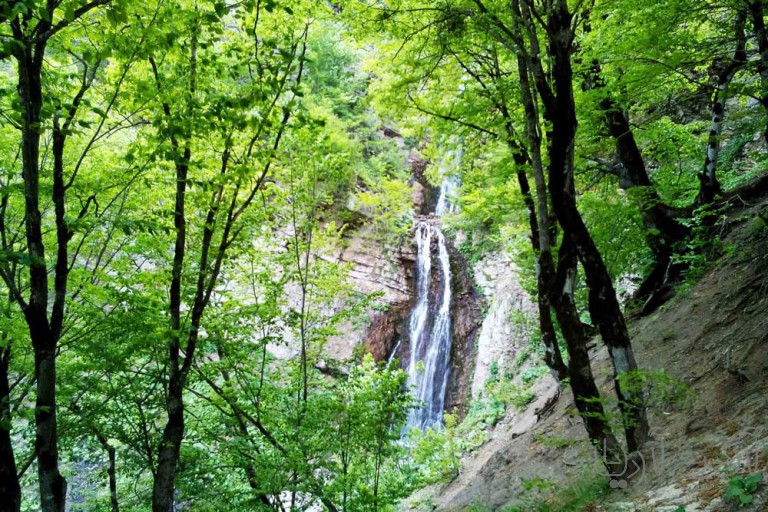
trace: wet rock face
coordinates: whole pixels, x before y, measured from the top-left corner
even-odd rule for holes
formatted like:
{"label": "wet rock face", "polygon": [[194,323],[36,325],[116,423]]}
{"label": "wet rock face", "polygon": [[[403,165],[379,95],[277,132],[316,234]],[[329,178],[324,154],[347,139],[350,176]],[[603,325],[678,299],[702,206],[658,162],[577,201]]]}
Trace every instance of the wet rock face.
{"label": "wet rock face", "polygon": [[[461,418],[465,415],[472,393],[472,381],[477,353],[477,340],[482,322],[483,297],[479,294],[469,270],[469,266],[462,254],[456,248],[455,240],[446,239],[450,262],[451,286],[452,291],[450,309],[452,343],[444,410],[458,413]],[[401,261],[409,266],[410,294],[409,300],[390,304],[389,310],[375,317],[365,337],[365,344],[378,361],[393,357],[400,361],[400,367],[406,371],[410,362],[411,341],[409,337],[409,327],[415,299],[415,241],[407,243],[410,252],[403,253]],[[443,280],[439,265],[433,263],[429,283],[431,297],[438,297],[442,294]],[[433,237],[430,249],[435,262],[438,250],[437,239]],[[440,223],[435,216],[420,216],[422,222]],[[427,319],[426,331],[430,332],[434,316],[433,311]]]}
{"label": "wet rock face", "polygon": [[365,344],[366,348],[373,356],[375,360],[379,361],[386,360],[393,351],[398,340],[403,339],[407,334],[408,329],[407,326],[411,305],[410,301],[392,303],[386,312],[379,313],[374,316],[368,329],[365,334]]}
{"label": "wet rock face", "polygon": [[[472,384],[476,355],[477,339],[482,321],[483,298],[478,292],[469,271],[469,266],[461,253],[457,250],[453,241],[448,239],[447,244],[451,265],[451,327],[452,345],[444,410],[457,413],[461,416],[465,415],[471,396]],[[408,300],[391,302],[388,310],[374,317],[365,337],[365,345],[378,361],[393,357],[399,359],[401,368],[408,369],[410,354],[409,324],[415,298],[415,244],[408,243],[409,251],[401,251],[401,262],[409,268],[408,278],[411,288]],[[430,292],[434,297],[441,294],[443,284],[439,266],[434,264],[431,269]],[[434,257],[439,249],[434,238],[430,247]],[[434,314],[427,319],[429,331]],[[428,222],[437,222],[436,218],[424,218]]]}
{"label": "wet rock face", "polygon": [[385,360],[392,351],[407,318],[412,299],[413,261],[415,257],[408,241],[399,246],[387,246],[377,237],[371,228],[364,228],[348,235],[346,247],[337,257],[339,262],[348,264],[350,268],[348,278],[355,290],[367,294],[381,293],[380,303],[384,308],[368,311],[368,325],[354,325],[349,323],[341,327],[341,334],[331,338],[323,349],[328,357],[335,360],[347,360],[352,358],[356,347],[362,343],[376,360]]}
{"label": "wet rock face", "polygon": [[[338,257],[338,261],[350,264],[349,278],[356,290],[365,293],[382,293],[383,310],[369,311],[369,323],[367,327],[346,326],[341,334],[331,339],[324,349],[330,359],[341,360],[353,358],[355,347],[361,344],[379,361],[394,357],[400,360],[400,367],[406,369],[409,364],[410,350],[409,325],[416,294],[416,246],[412,235],[398,247],[386,246],[365,226],[348,234],[347,246]],[[450,260],[451,287],[452,291],[450,308],[452,345],[444,410],[458,412],[462,417],[465,412],[472,394],[478,338],[482,321],[483,297],[477,290],[466,261],[456,248],[458,243],[446,239]],[[414,210],[423,221],[439,223],[439,218],[426,212],[435,212],[440,189],[430,185],[423,174],[427,163],[414,152],[409,157],[412,173],[413,200]],[[431,293],[437,296],[442,288],[442,277],[437,264],[432,266]],[[438,249],[436,241],[432,240],[432,253],[436,257]]]}
{"label": "wet rock face", "polygon": [[482,307],[484,299],[478,292],[474,282],[469,272],[469,265],[461,253],[455,248],[454,244],[449,244],[449,252],[451,259],[451,268],[453,293],[451,308],[451,314],[453,338],[448,386],[445,402],[445,410],[450,411],[455,410],[462,418],[465,414],[471,397],[472,385],[472,377],[475,370],[475,364],[477,357],[477,340],[482,322]]}
{"label": "wet rock face", "polygon": [[[396,344],[402,340],[401,345],[408,345],[408,321],[414,298],[415,248],[410,237],[397,246],[384,244],[370,228],[363,227],[367,219],[358,224],[359,229],[348,234],[346,249],[339,256],[339,261],[351,264],[349,279],[356,290],[366,294],[382,293],[381,303],[385,306],[383,310],[370,311],[368,315],[369,325],[362,329],[348,326],[344,333],[333,338],[326,347],[326,351],[333,359],[348,359],[352,357],[356,346],[362,344],[377,361],[385,360],[393,354]],[[412,150],[407,157],[412,172],[413,202],[414,212],[419,213],[430,207],[432,191],[427,184],[423,175],[427,162]],[[401,351],[397,350],[397,357],[402,359]],[[389,133],[384,136],[398,136]]]}

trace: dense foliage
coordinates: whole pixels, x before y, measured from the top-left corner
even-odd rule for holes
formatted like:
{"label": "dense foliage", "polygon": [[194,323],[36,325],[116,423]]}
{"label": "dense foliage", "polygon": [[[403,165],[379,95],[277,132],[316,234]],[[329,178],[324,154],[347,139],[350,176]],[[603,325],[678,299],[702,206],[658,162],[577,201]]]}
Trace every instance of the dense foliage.
{"label": "dense foliage", "polygon": [[[592,441],[639,448],[647,436],[643,391],[626,384],[627,374],[639,375],[617,296],[640,287],[638,310],[652,308],[671,286],[717,248],[711,232],[728,191],[763,173],[768,102],[768,43],[761,0],[695,1],[440,0],[347,1],[263,0],[196,2],[185,0],[17,0],[0,4],[0,510],[306,510],[390,510],[415,487],[456,474],[458,450],[473,449],[508,406],[523,407],[532,396],[503,377],[492,380],[462,426],[450,415],[445,429],[415,435],[412,455],[399,439],[410,403],[403,372],[358,352],[351,361],[328,363],[323,347],[337,334],[365,321],[379,298],[354,291],[338,258],[348,230],[367,229],[391,247],[405,240],[414,214],[410,151],[434,162],[457,155],[461,213],[450,216],[451,229],[467,234],[460,251],[474,262],[493,249],[513,253],[539,306],[538,339],[552,373],[570,382]],[[589,321],[612,351],[621,422],[608,426],[586,356]]]}

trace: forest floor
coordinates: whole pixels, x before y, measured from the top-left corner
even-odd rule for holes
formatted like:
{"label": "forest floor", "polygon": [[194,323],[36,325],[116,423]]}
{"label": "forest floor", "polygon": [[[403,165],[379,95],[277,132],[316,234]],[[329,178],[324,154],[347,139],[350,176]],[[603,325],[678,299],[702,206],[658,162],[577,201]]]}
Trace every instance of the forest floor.
{"label": "forest floor", "polygon": [[[501,511],[517,504],[517,510],[653,511],[695,511],[768,510],[768,473],[759,485],[753,503],[741,509],[725,497],[731,480],[761,471],[768,467],[768,228],[756,215],[768,207],[768,200],[733,208],[717,227],[724,255],[706,266],[699,279],[681,287],[676,296],[651,315],[629,322],[638,364],[647,372],[661,371],[688,386],[675,386],[672,380],[652,379],[654,402],[648,413],[654,439],[644,451],[644,459],[615,479],[630,481],[626,489],[612,489],[596,451],[588,445],[582,423],[575,414],[570,389],[564,389],[558,398],[557,384],[547,376],[534,387],[537,397],[524,412],[512,412],[494,428],[491,440],[462,459],[462,471],[451,483],[422,490],[409,500],[411,510]],[[613,379],[606,349],[599,343],[592,351],[593,370],[604,397],[613,396]],[[571,502],[595,491],[599,497],[582,509]]]}

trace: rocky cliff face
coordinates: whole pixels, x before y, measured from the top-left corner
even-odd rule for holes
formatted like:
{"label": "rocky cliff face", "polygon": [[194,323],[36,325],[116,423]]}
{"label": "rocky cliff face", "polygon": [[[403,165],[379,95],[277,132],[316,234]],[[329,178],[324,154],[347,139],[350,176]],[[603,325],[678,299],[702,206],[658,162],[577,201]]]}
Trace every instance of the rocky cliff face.
{"label": "rocky cliff face", "polygon": [[[528,344],[532,331],[530,319],[534,317],[535,305],[519,283],[518,270],[508,257],[496,254],[486,258],[472,268],[457,248],[459,241],[447,240],[451,264],[452,293],[451,310],[452,348],[445,408],[463,415],[472,397],[480,395],[494,365],[504,373],[512,370],[517,356]],[[410,348],[409,331],[410,314],[415,300],[415,281],[416,249],[412,235],[397,243],[386,242],[364,220],[346,232],[343,247],[329,257],[349,267],[349,282],[356,291],[367,294],[379,294],[378,306],[368,311],[367,321],[342,325],[339,334],[329,339],[324,348],[327,361],[321,365],[330,372],[345,371],[338,363],[352,360],[361,346],[379,361],[394,357],[400,360],[403,368],[407,368]],[[436,199],[435,189],[423,179],[424,162],[412,156],[414,210],[418,212],[433,211]],[[291,342],[270,348],[277,357],[287,358],[295,356],[297,348]]]}
{"label": "rocky cliff face", "polygon": [[326,350],[330,357],[339,360],[352,358],[355,347],[362,343],[376,360],[384,360],[389,356],[398,340],[403,334],[407,335],[407,319],[412,301],[413,268],[415,256],[409,240],[397,246],[388,246],[381,241],[370,228],[365,228],[348,235],[347,246],[338,256],[339,262],[350,264],[349,280],[357,291],[368,294],[381,293],[381,310],[372,310],[368,312],[370,325],[359,327],[348,325],[344,333],[329,340]]}
{"label": "rocky cliff face", "polygon": [[[445,403],[445,410],[458,412],[461,417],[466,412],[471,396],[471,385],[477,351],[477,338],[482,320],[482,305],[483,299],[478,292],[467,262],[461,253],[457,250],[458,242],[447,238],[447,247],[450,259],[451,287],[451,352]],[[426,161],[411,157],[414,195],[414,209],[422,218],[432,222],[440,222],[431,214],[436,210],[439,194],[439,187],[431,186],[424,176]],[[407,367],[409,362],[410,344],[408,337],[408,323],[410,310],[413,305],[412,300],[405,311],[405,317],[399,317],[398,342],[395,352],[390,354],[399,359],[403,368]],[[441,287],[440,279],[432,279],[432,286]],[[415,245],[411,242],[411,254],[415,256]],[[411,262],[411,277],[413,278],[415,263]],[[416,283],[411,280],[412,290]],[[436,244],[431,250],[437,251]]]}
{"label": "rocky cliff face", "polygon": [[456,411],[463,417],[472,395],[472,385],[478,352],[477,342],[483,318],[482,311],[485,300],[479,293],[474,280],[469,273],[469,264],[452,242],[449,246],[451,262],[452,285],[453,289],[451,316],[453,332],[453,338],[448,387],[446,396],[445,407],[448,411]]}
{"label": "rocky cliff face", "polygon": [[[368,294],[381,293],[380,306],[368,312],[368,325],[344,325],[342,334],[331,338],[324,348],[328,358],[337,362],[352,359],[357,347],[362,346],[379,361],[394,357],[399,359],[403,368],[407,368],[410,347],[409,332],[410,313],[415,301],[415,270],[416,248],[411,235],[398,244],[383,242],[371,227],[362,222],[357,229],[348,231],[345,239],[346,245],[335,257],[340,262],[350,265],[349,280],[355,290]],[[485,297],[479,293],[468,264],[453,241],[449,241],[448,248],[451,262],[452,294],[451,310],[452,348],[445,408],[463,415],[476,387],[475,382],[487,373],[491,362],[500,358],[503,344],[510,338],[509,313],[519,290],[502,276],[510,269],[491,265],[483,268],[486,291]],[[412,171],[413,204],[415,213],[422,215],[434,211],[439,192],[424,179],[426,163],[414,153],[409,158]],[[483,323],[483,303],[489,299],[494,300],[491,311],[496,311],[489,325]],[[490,349],[477,371],[474,363],[479,352]],[[479,347],[478,340],[485,331],[484,341]],[[502,277],[501,283],[496,283],[496,272]]]}
{"label": "rocky cliff face", "polygon": [[500,375],[511,371],[521,350],[528,346],[533,332],[533,321],[536,317],[536,306],[529,295],[521,286],[519,276],[519,269],[508,256],[501,254],[492,254],[480,261],[474,268],[475,280],[480,287],[488,306],[483,319],[477,341],[477,359],[471,385],[472,396],[478,396],[483,389],[490,375],[492,365],[496,364]]}
{"label": "rocky cliff face", "polygon": [[[378,239],[372,231],[363,228],[350,234],[347,240],[348,244],[337,259],[351,265],[349,279],[356,290],[366,293],[382,293],[383,310],[369,312],[370,323],[366,329],[346,329],[344,334],[331,340],[326,348],[329,357],[339,360],[350,358],[359,342],[378,360],[396,357],[403,368],[407,368],[410,350],[409,321],[415,298],[415,268],[416,248],[411,235],[397,247],[387,246]],[[476,342],[482,320],[481,297],[470,274],[469,266],[453,242],[449,241],[448,247],[451,263],[452,293],[451,310],[452,348],[445,408],[463,414],[470,400],[477,347]],[[426,218],[426,212],[434,211],[438,193],[425,179],[423,173],[426,163],[412,154],[410,160],[413,176],[412,182],[414,211]],[[440,286],[439,281],[434,281],[432,286]]]}

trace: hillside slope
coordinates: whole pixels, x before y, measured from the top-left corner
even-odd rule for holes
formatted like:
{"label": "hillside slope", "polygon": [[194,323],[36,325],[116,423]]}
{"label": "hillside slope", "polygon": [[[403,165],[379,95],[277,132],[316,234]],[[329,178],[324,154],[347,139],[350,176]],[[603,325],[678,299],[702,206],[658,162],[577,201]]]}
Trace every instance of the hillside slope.
{"label": "hillside slope", "polygon": [[[735,505],[723,499],[730,478],[765,470],[768,463],[768,259],[768,228],[756,214],[766,209],[768,200],[732,209],[717,227],[725,256],[709,264],[702,277],[653,314],[629,323],[640,367],[655,375],[649,388],[654,401],[650,416],[654,440],[644,454],[644,467],[631,478],[627,490],[611,490],[595,451],[588,445],[581,421],[573,414],[573,400],[569,388],[559,395],[556,383],[547,377],[535,386],[537,397],[524,412],[510,413],[495,429],[491,440],[463,460],[462,471],[450,484],[423,490],[410,500],[410,510],[502,510],[514,504],[521,504],[520,510],[534,510],[533,503],[550,502],[548,510],[566,510],[565,501],[556,501],[564,489],[600,487],[602,496],[585,510],[618,511],[677,511],[681,505],[686,512],[701,510],[716,511],[737,510]],[[592,352],[593,367],[604,397],[611,397],[612,377],[606,350],[598,343]],[[768,510],[768,486],[763,481],[753,504],[741,510]],[[671,379],[657,376],[662,369]],[[677,380],[688,386],[674,385]]]}

